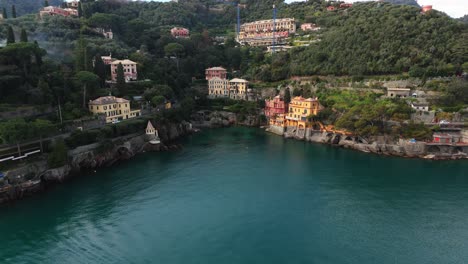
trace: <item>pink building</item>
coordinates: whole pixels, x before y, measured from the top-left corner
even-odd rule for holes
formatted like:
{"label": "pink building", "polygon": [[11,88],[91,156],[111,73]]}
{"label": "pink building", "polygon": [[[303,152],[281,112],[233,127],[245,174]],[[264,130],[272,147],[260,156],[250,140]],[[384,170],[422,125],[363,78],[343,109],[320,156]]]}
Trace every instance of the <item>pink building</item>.
{"label": "pink building", "polygon": [[206,80],[209,80],[215,77],[217,77],[221,79],[226,79],[227,75],[227,70],[221,67],[213,67],[205,70]]}
{"label": "pink building", "polygon": [[116,60],[111,63],[111,70],[112,80],[115,81],[117,80],[117,68],[119,64],[122,64],[124,72],[124,77],[126,82],[133,81],[137,80],[137,63],[127,59],[123,60]]}
{"label": "pink building", "polygon": [[190,37],[190,33],[188,29],[185,28],[175,27],[171,29],[171,35],[176,38],[188,38]]}
{"label": "pink building", "polygon": [[265,100],[265,116],[268,118],[273,118],[278,115],[286,113],[288,108],[288,104],[284,102],[285,101],[281,99],[279,95],[270,100]]}
{"label": "pink building", "polygon": [[63,8],[51,6],[46,6],[48,7],[44,7],[39,13],[41,18],[45,15],[56,16],[66,16],[64,17],[73,16],[78,16],[78,12],[76,9],[66,8],[65,9]]}
{"label": "pink building", "polygon": [[101,58],[103,61],[105,65],[111,65],[111,64],[113,60],[111,56],[111,55],[107,56],[101,56]]}
{"label": "pink building", "polygon": [[242,24],[240,28],[240,31],[237,37],[237,41],[242,44],[247,44],[251,46],[266,46],[271,45],[274,43],[279,44],[277,43],[285,42],[285,39],[289,37],[289,35],[296,32],[296,26],[294,18],[281,18],[274,21],[272,19],[268,20],[261,20],[248,23]]}
{"label": "pink building", "polygon": [[422,6],[422,13],[425,13],[432,10],[433,8],[433,6],[431,5],[426,5]]}
{"label": "pink building", "polygon": [[301,25],[301,26],[302,31],[315,31],[320,30],[320,26],[319,28],[316,24],[310,23],[305,23]]}
{"label": "pink building", "polygon": [[342,3],[341,5],[340,3],[340,8],[349,8],[353,6],[353,4],[351,3]]}

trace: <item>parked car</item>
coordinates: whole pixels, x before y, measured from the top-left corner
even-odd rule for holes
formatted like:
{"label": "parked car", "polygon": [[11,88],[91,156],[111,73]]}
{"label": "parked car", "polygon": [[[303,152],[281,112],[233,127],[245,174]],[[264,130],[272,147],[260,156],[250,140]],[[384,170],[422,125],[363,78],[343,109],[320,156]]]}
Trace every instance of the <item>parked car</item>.
{"label": "parked car", "polygon": [[450,124],[450,122],[446,120],[442,120],[438,123],[441,125]]}

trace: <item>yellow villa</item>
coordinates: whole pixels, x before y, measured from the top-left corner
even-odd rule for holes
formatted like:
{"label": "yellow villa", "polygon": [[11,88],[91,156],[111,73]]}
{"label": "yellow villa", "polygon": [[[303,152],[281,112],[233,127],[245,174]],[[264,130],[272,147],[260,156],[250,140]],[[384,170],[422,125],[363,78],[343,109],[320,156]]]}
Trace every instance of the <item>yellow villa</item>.
{"label": "yellow villa", "polygon": [[106,123],[110,123],[140,116],[142,111],[138,110],[130,110],[130,101],[125,99],[112,96],[106,96],[104,97],[100,97],[94,100],[89,100],[89,111],[96,115],[105,115],[106,119]]}
{"label": "yellow villa", "polygon": [[287,123],[284,114],[276,114],[275,116],[269,119],[269,122],[270,126],[275,126],[285,128]]}
{"label": "yellow villa", "polygon": [[231,99],[238,100],[245,100],[247,97],[248,81],[247,81],[243,79],[235,78],[229,81],[229,96]]}
{"label": "yellow villa", "polygon": [[321,109],[320,103],[317,98],[308,98],[306,99],[301,96],[293,98],[289,104],[289,111],[286,117],[286,125],[289,127],[297,127],[300,129],[311,128],[313,123],[310,117],[317,114]]}

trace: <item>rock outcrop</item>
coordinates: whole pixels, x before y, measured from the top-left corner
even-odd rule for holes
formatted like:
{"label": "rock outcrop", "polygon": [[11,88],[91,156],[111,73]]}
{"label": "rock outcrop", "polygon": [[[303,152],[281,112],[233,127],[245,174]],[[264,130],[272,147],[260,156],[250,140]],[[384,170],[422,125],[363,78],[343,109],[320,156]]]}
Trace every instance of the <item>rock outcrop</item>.
{"label": "rock outcrop", "polygon": [[161,151],[179,149],[180,145],[172,145],[171,142],[176,139],[192,132],[192,125],[187,122],[182,122],[178,124],[170,123],[157,126],[162,143],[155,145],[149,144],[145,134],[134,134],[112,139],[111,144],[107,144],[105,149],[101,143],[96,143],[78,147],[68,152],[68,164],[58,168],[48,168],[46,159],[45,159],[7,171],[5,176],[0,183],[0,203],[15,200],[34,193],[43,189],[49,184],[54,183],[60,183],[75,175],[79,175],[79,172],[83,170],[91,170],[101,167],[110,166],[120,161],[129,159],[142,152],[149,151]]}
{"label": "rock outcrop", "polygon": [[439,145],[433,146],[424,142],[411,142],[407,140],[400,139],[396,140],[390,138],[380,137],[372,138],[368,140],[355,136],[349,136],[329,131],[320,131],[308,129],[299,129],[292,127],[285,128],[277,127],[269,127],[266,131],[283,136],[286,138],[290,138],[312,142],[327,144],[340,147],[352,149],[364,152],[385,155],[413,158],[436,159],[464,159],[468,158],[468,146],[450,145]]}
{"label": "rock outcrop", "polygon": [[259,114],[255,115],[242,115],[224,111],[217,111],[201,110],[191,116],[191,121],[194,127],[199,128],[212,128],[227,127],[232,125],[236,125],[252,127],[256,127],[260,126],[264,124]]}

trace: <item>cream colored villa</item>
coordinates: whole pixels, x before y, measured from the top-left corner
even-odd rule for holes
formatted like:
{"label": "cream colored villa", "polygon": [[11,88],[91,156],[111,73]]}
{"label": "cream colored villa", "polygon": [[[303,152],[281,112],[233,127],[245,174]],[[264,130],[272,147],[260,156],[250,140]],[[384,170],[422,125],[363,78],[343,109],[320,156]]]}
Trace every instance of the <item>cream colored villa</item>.
{"label": "cream colored villa", "polygon": [[110,123],[137,117],[141,115],[141,110],[130,110],[130,101],[125,99],[112,96],[106,96],[104,97],[100,97],[94,100],[90,100],[89,105],[89,111],[96,115],[105,115],[106,119],[106,123]]}

